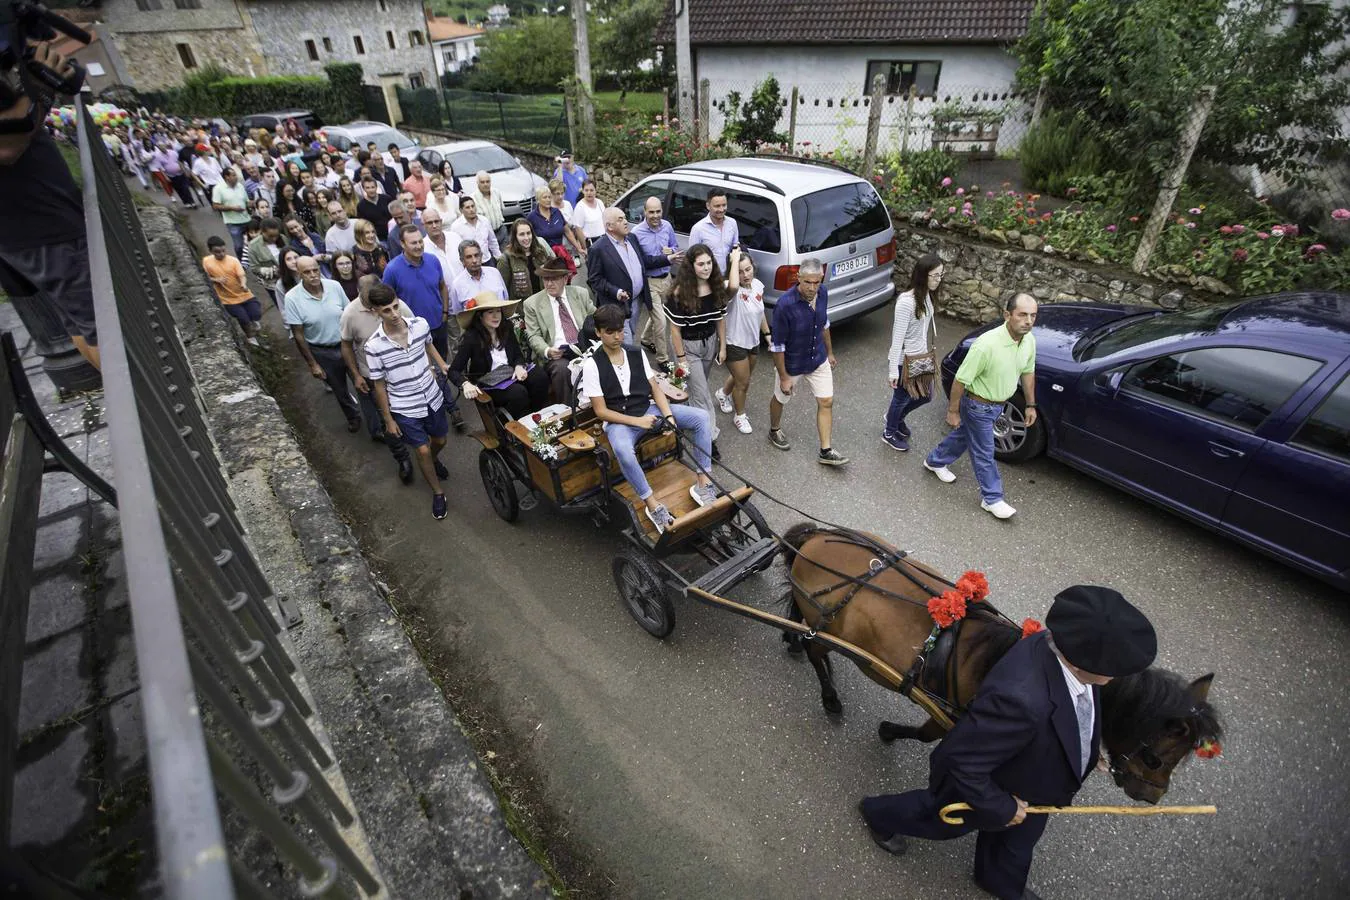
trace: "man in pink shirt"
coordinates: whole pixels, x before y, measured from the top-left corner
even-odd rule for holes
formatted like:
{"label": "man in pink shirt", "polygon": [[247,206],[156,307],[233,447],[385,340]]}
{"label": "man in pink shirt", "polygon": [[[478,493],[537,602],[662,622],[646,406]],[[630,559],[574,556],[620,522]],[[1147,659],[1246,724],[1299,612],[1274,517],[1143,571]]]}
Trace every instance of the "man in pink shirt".
{"label": "man in pink shirt", "polygon": [[425,175],[421,162],[415,159],[409,162],[410,170],[410,175],[402,184],[403,190],[413,193],[416,209],[421,210],[425,209],[428,195],[431,187],[430,178]]}

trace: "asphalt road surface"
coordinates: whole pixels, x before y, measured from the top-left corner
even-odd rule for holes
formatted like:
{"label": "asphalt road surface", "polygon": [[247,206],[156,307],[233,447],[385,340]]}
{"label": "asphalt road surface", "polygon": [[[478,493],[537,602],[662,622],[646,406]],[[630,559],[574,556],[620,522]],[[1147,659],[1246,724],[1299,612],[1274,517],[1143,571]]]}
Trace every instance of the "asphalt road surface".
{"label": "asphalt road surface", "polygon": [[[922,721],[918,708],[875,685],[843,660],[834,669],[846,712],[835,721],[823,713],[810,664],[787,656],[775,630],[696,603],[677,601],[677,629],[665,642],[648,637],[619,605],[609,566],[621,540],[618,528],[560,514],[543,503],[510,525],[493,514],[478,477],[478,442],[453,433],[443,458],[451,472],[449,519],[433,521],[426,485],[401,486],[386,450],[346,431],[337,406],[295,359],[292,368],[290,413],[314,463],[378,566],[400,586],[399,597],[427,622],[439,649],[473,682],[472,704],[493,714],[511,736],[493,752],[518,754],[542,777],[541,797],[561,825],[543,838],[587,860],[609,896],[698,898],[821,897],[965,898],[983,896],[970,879],[974,839],[915,844],[904,858],[890,857],[871,843],[854,807],[863,794],[906,790],[926,783],[928,746],[878,741],[878,720]],[[794,399],[784,421],[794,449],[779,452],[765,441],[770,368],[757,372],[751,390],[752,436],[739,435],[722,417],[724,462],[821,519],[875,531],[952,576],[972,567],[987,573],[994,603],[1014,619],[1043,616],[1057,590],[1078,582],[1112,585],[1151,616],[1161,638],[1158,664],[1191,677],[1217,672],[1211,696],[1228,728],[1221,759],[1189,761],[1175,773],[1167,803],[1219,805],[1217,817],[1064,817],[1052,823],[1038,849],[1029,884],[1045,898],[1345,897],[1350,886],[1344,811],[1350,807],[1350,768],[1342,758],[1350,712],[1345,690],[1350,663],[1350,597],[1047,459],[1001,468],[1016,518],[1002,523],[981,511],[968,461],[956,463],[957,483],[944,486],[920,467],[921,455],[944,435],[941,399],[911,415],[916,451],[898,454],[879,441],[890,311],[836,327],[836,447],[853,462],[834,470],[816,464],[812,402]],[[735,597],[766,606],[782,594],[785,574],[780,565],[736,589]],[[1079,804],[1130,802],[1100,774],[1079,794]],[[963,322],[938,323],[943,352],[969,328]],[[214,215],[198,212],[191,220],[200,237],[223,231]],[[784,528],[800,517],[761,501],[771,525]]]}

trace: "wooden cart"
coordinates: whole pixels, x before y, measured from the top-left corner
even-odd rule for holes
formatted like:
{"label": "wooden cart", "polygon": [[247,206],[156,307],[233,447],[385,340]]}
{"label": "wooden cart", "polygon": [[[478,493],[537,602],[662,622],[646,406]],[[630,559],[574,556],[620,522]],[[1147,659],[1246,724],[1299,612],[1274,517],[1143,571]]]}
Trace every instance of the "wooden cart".
{"label": "wooden cart", "polygon": [[482,445],[478,468],[494,511],[507,522],[516,522],[521,510],[518,482],[562,511],[588,513],[598,524],[610,521],[612,506],[618,501],[627,512],[627,525],[621,530],[626,544],[613,559],[612,570],[621,600],[638,623],[653,636],[666,637],[676,625],[672,595],[696,596],[721,593],[772,564],[779,543],[750,499],[754,492],[750,486],[733,487],[706,507],[699,507],[688,493],[696,478],[684,440],[673,431],[642,438],[635,448],[651,488],[676,519],[673,525],[659,535],[644,511],[644,504],[624,478],[599,420],[590,409],[565,412],[549,419],[560,431],[553,450],[543,455],[534,446],[529,423],[510,419],[488,404],[478,404],[485,430],[473,435]]}

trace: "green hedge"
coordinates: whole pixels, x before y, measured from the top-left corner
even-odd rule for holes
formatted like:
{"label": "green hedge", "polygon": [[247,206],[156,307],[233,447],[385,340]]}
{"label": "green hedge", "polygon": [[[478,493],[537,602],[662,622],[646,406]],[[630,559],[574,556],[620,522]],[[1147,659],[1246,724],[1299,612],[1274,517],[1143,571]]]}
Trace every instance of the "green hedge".
{"label": "green hedge", "polygon": [[360,64],[342,63],[325,66],[326,76],[275,76],[259,78],[227,77],[190,79],[183,87],[161,93],[164,111],[184,115],[221,117],[232,120],[249,114],[287,108],[301,108],[313,110],[327,123],[341,123],[361,118],[363,107],[361,88],[362,70]]}

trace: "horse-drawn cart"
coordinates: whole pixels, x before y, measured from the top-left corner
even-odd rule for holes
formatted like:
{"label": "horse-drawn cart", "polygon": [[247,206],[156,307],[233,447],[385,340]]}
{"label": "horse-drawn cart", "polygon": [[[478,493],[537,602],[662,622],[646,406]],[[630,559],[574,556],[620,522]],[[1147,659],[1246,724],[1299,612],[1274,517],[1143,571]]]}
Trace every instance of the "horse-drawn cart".
{"label": "horse-drawn cart", "polygon": [[[751,500],[753,487],[735,487],[701,508],[693,501],[689,490],[696,480],[687,443],[675,431],[654,431],[639,440],[635,448],[651,489],[676,519],[663,533],[657,533],[633,487],[624,479],[601,424],[591,410],[553,406],[524,421],[511,419],[488,405],[479,404],[485,431],[474,435],[482,445],[478,468],[493,509],[506,521],[515,522],[521,509],[518,482],[562,511],[587,513],[599,524],[610,521],[612,505],[617,499],[627,512],[628,522],[622,532],[626,543],[613,559],[612,570],[621,600],[638,623],[653,636],[666,637],[676,625],[671,594],[722,593],[772,564],[779,544]],[[672,400],[684,399],[680,391],[666,388]]]}

